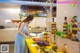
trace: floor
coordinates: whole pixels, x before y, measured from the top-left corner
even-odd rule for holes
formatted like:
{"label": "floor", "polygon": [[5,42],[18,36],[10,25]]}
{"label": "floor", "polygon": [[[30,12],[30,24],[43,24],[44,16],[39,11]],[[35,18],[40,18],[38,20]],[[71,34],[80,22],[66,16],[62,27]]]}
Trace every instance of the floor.
{"label": "floor", "polygon": [[3,44],[0,44],[0,53],[14,53],[14,44],[8,44],[9,46],[9,52],[1,52],[1,45]]}
{"label": "floor", "polygon": [[[1,45],[3,44],[0,44],[0,53],[14,53],[14,44],[8,44],[9,46],[9,52],[1,52]],[[26,48],[26,53],[27,53],[27,49]]]}

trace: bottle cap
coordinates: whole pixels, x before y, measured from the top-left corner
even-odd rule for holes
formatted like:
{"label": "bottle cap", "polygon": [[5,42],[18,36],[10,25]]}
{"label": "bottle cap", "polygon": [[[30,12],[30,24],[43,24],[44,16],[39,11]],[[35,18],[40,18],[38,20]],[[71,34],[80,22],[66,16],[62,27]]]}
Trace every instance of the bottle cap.
{"label": "bottle cap", "polygon": [[65,17],[65,20],[67,20],[67,17]]}

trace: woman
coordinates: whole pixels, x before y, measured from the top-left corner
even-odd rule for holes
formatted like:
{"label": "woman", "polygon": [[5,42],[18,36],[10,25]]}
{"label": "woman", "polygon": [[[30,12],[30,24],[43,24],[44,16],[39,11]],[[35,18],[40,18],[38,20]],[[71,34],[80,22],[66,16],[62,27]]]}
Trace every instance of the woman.
{"label": "woman", "polygon": [[25,40],[26,38],[30,38],[28,35],[28,25],[33,19],[34,18],[33,15],[28,15],[27,18],[23,19],[20,24],[19,27],[18,32],[16,36],[15,44],[15,48],[14,53],[26,53],[26,45]]}

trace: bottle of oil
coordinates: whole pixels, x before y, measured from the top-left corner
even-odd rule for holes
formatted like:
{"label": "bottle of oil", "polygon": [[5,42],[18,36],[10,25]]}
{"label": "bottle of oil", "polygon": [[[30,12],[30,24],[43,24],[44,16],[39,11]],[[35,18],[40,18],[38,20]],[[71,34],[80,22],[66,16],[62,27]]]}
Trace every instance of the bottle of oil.
{"label": "bottle of oil", "polygon": [[56,26],[56,22],[54,22],[54,18],[53,17],[53,21],[51,25],[51,34],[55,34],[55,33],[57,30]]}
{"label": "bottle of oil", "polygon": [[64,35],[65,33],[64,38],[67,38],[68,36],[68,30],[67,25],[68,25],[67,21],[67,17],[64,17],[63,29],[63,31]]}
{"label": "bottle of oil", "polygon": [[66,44],[64,44],[63,47],[63,53],[68,53],[67,49],[68,49]]}
{"label": "bottle of oil", "polygon": [[48,32],[47,31],[45,27],[44,37],[43,35],[43,40],[49,42]]}
{"label": "bottle of oil", "polygon": [[76,41],[77,39],[76,35],[77,33],[78,27],[77,26],[77,22],[75,18],[73,19],[74,21],[72,27],[72,38],[71,36],[72,40]]}
{"label": "bottle of oil", "polygon": [[63,28],[63,32],[64,34],[68,34],[68,28],[66,27],[68,23],[67,22],[67,17],[64,17],[64,21]]}

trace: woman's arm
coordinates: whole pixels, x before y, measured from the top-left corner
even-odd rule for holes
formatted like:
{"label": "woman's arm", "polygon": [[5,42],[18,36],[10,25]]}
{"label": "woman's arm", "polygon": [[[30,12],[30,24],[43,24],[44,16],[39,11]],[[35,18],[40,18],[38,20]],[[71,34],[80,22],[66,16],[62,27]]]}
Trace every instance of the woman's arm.
{"label": "woman's arm", "polygon": [[26,34],[22,32],[22,28],[24,24],[24,22],[22,22],[20,28],[19,27],[18,33],[19,33],[28,38],[29,38]]}

